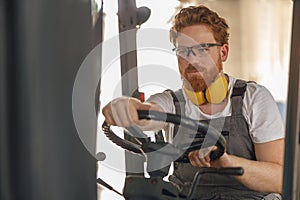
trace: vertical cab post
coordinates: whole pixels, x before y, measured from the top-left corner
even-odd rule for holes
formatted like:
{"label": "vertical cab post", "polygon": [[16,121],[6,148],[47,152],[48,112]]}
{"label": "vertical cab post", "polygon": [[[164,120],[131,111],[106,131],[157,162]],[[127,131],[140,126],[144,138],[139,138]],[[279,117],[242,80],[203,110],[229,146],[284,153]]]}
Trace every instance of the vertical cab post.
{"label": "vertical cab post", "polygon": [[[122,91],[122,96],[131,96],[140,99],[143,95],[138,90],[138,83],[137,60],[137,54],[136,35],[138,27],[148,19],[150,15],[150,10],[145,7],[137,8],[135,0],[118,0],[118,9],[119,31],[120,50],[121,60],[121,69]],[[127,174],[143,174],[144,170],[144,159],[141,157],[133,155],[125,151],[126,170]]]}

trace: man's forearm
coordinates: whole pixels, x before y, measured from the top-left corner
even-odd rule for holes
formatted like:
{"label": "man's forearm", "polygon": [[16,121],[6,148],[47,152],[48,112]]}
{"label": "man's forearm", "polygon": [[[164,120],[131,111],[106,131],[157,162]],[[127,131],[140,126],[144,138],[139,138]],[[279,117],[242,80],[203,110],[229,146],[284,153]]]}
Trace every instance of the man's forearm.
{"label": "man's forearm", "polygon": [[238,166],[243,167],[245,173],[241,176],[236,176],[237,181],[238,180],[247,187],[253,190],[264,192],[269,192],[282,193],[282,186],[283,170],[283,166],[280,165],[275,163],[259,161],[255,161],[249,160],[235,156],[231,155],[227,155],[229,156],[229,162],[231,166]]}

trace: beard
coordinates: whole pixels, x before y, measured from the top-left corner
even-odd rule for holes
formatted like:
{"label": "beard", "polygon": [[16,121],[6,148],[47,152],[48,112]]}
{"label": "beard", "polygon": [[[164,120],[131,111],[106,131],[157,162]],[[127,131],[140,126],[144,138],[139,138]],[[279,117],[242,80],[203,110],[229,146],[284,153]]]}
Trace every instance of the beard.
{"label": "beard", "polygon": [[195,67],[189,63],[188,66],[184,71],[180,71],[183,81],[184,87],[189,90],[191,91],[198,92],[203,91],[211,85],[215,80],[220,71],[222,71],[223,66],[222,65],[221,58],[219,58],[217,63],[213,66],[207,67]]}
{"label": "beard", "polygon": [[186,88],[191,91],[197,92],[205,90],[208,87],[206,82],[200,72],[196,74],[192,74],[192,76],[189,71],[192,70],[192,68],[195,69],[193,66],[187,68],[187,69],[189,68],[190,70],[185,70],[183,74],[183,83]]}

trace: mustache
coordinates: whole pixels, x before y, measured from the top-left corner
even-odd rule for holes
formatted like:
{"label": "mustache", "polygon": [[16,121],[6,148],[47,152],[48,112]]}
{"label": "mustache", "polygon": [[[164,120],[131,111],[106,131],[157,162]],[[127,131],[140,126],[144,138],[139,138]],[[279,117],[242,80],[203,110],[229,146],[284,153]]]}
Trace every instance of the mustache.
{"label": "mustache", "polygon": [[190,64],[189,64],[187,68],[185,70],[186,73],[195,71],[196,70],[203,73],[204,71],[205,73],[206,69],[205,67],[198,66],[194,66]]}

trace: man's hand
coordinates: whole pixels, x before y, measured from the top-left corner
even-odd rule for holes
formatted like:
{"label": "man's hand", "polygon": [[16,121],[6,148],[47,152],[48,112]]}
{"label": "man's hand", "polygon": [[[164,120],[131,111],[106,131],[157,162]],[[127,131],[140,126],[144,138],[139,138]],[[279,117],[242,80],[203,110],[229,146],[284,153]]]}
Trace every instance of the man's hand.
{"label": "man's hand", "polygon": [[194,166],[199,167],[214,167],[218,168],[220,167],[224,167],[228,166],[229,156],[226,152],[218,159],[213,161],[211,160],[210,155],[212,151],[217,150],[217,148],[216,146],[212,146],[210,147],[205,148],[198,150],[197,150],[190,152],[188,156],[189,156],[190,163]]}
{"label": "man's hand", "polygon": [[[120,97],[115,99],[106,105],[102,110],[102,112],[105,118],[105,120],[108,124],[113,125],[124,127],[128,127],[133,125],[137,125],[141,128],[145,127],[151,123],[149,120],[139,120],[137,110],[151,110],[162,111],[162,109],[157,105],[149,103],[143,103],[138,100],[138,99],[130,97]],[[148,129],[151,130],[151,128]]]}

